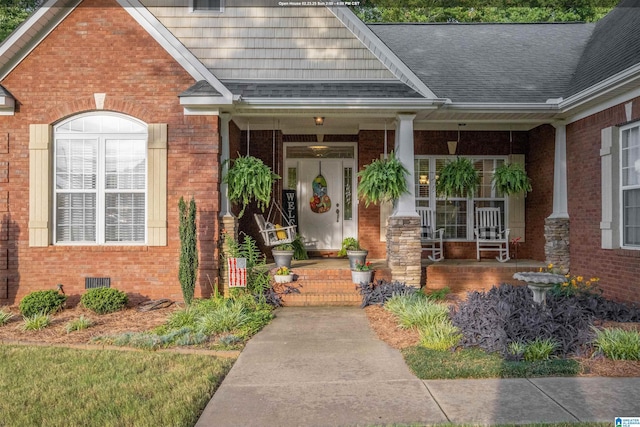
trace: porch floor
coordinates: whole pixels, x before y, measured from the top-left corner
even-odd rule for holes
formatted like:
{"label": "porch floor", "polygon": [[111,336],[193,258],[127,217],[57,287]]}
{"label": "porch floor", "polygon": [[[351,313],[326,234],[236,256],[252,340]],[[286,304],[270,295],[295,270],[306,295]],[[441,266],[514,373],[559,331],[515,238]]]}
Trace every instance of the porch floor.
{"label": "porch floor", "polygon": [[[295,281],[290,284],[294,292],[283,295],[283,301],[286,306],[326,306],[330,305],[355,306],[361,304],[361,297],[351,279],[348,258],[312,258],[308,260],[292,261],[292,269]],[[535,271],[544,266],[543,262],[532,260],[511,260],[505,263],[500,263],[493,259],[484,259],[480,262],[474,259],[446,259],[437,263],[426,260],[422,260],[422,275],[421,284],[428,290],[435,290],[448,287],[453,294],[463,297],[471,290],[487,290],[496,284],[505,283],[524,284],[512,278],[513,274],[519,271]],[[375,272],[374,280],[384,279],[391,280],[391,272],[385,260],[369,260]]]}

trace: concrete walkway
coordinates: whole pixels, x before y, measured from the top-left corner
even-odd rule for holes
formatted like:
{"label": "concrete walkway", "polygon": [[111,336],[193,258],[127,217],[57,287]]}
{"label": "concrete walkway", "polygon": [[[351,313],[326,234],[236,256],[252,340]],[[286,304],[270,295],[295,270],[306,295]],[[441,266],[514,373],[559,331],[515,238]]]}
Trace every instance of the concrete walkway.
{"label": "concrete walkway", "polygon": [[407,368],[400,353],[379,340],[370,328],[363,310],[356,308],[279,308],[276,319],[250,341],[202,414],[196,426],[364,426],[394,424],[415,424],[420,425],[446,423],[485,424],[598,421],[614,423],[614,417],[640,417],[640,378],[564,378],[461,380],[418,380]]}

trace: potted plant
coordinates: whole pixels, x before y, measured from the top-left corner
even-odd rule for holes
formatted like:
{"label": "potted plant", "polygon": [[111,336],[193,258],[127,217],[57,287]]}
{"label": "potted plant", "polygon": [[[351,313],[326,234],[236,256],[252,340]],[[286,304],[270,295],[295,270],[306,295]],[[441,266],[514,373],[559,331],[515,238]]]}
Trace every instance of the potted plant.
{"label": "potted plant", "polygon": [[365,202],[366,208],[372,203],[376,204],[397,199],[403,194],[408,193],[408,186],[406,176],[409,172],[406,168],[395,156],[393,151],[387,159],[377,159],[365,166],[363,170],[358,173],[360,180],[358,188],[358,197]]}
{"label": "potted plant", "polygon": [[285,244],[277,245],[272,248],[272,253],[275,263],[277,267],[282,267],[291,268],[291,262],[293,258],[294,254],[294,246],[290,242]]}
{"label": "potted plant", "polygon": [[276,174],[258,158],[250,156],[239,156],[238,158],[226,160],[230,163],[228,171],[223,178],[223,182],[228,185],[228,198],[233,203],[242,203],[242,208],[238,216],[242,217],[248,204],[255,200],[259,208],[264,211],[265,207],[270,203],[272,187],[274,182],[282,177]]}
{"label": "potted plant", "polygon": [[289,268],[287,267],[279,267],[274,274],[274,279],[276,283],[288,283],[292,282],[293,278],[293,274]]}
{"label": "potted plant", "polygon": [[346,256],[349,258],[350,269],[352,270],[356,268],[356,263],[364,264],[368,255],[368,251],[360,247],[358,240],[352,237],[346,237],[342,242],[341,248],[338,252],[337,255],[341,257]]}
{"label": "potted plant", "polygon": [[371,282],[373,271],[372,267],[370,262],[361,263],[357,262],[354,269],[351,270],[352,278],[352,282],[355,284],[359,284],[363,283],[367,284]]}
{"label": "potted plant", "polygon": [[444,165],[444,166],[439,172],[436,183],[436,193],[440,196],[444,196],[447,200],[449,197],[471,195],[475,194],[476,189],[480,182],[479,172],[475,169],[472,161],[463,157],[458,157],[456,160],[450,161]]}
{"label": "potted plant", "polygon": [[492,181],[494,186],[498,192],[506,195],[526,193],[532,190],[530,178],[527,175],[523,165],[518,163],[507,163],[505,162],[494,170]]}

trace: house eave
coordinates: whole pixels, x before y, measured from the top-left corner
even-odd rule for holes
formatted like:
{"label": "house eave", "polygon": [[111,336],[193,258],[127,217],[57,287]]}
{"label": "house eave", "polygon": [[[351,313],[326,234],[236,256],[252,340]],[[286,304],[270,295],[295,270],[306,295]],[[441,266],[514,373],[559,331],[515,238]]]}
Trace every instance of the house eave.
{"label": "house eave", "polygon": [[421,98],[415,99],[402,99],[384,98],[364,99],[342,98],[274,98],[270,99],[264,98],[241,98],[236,104],[238,107],[256,109],[286,109],[295,108],[309,110],[342,109],[349,110],[378,110],[382,109],[389,110],[431,110],[436,109],[445,104],[448,100],[439,98],[435,99],[427,99]]}
{"label": "house eave", "polygon": [[525,113],[530,112],[542,112],[547,111],[550,113],[557,113],[561,111],[558,103],[548,101],[544,103],[489,103],[467,102],[451,102],[442,108],[459,111],[464,111],[464,110],[476,113],[480,113],[484,112],[491,113],[497,113],[501,112],[508,113],[521,112]]}
{"label": "house eave", "polygon": [[3,96],[0,96],[0,115],[14,115],[15,111],[15,100],[10,96],[1,95]]}
{"label": "house eave", "polygon": [[606,98],[623,88],[628,87],[637,87],[640,81],[640,64],[636,65],[616,74],[609,78],[600,82],[564,99],[558,104],[563,113],[572,113],[589,103],[598,100],[598,98]]}

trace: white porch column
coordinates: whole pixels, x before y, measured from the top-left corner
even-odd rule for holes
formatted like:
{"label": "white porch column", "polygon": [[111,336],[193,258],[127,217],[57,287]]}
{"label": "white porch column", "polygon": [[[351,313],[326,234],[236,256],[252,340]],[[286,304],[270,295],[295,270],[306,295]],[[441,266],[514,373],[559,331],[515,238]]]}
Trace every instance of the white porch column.
{"label": "white porch column", "polygon": [[553,197],[553,212],[545,221],[544,233],[545,235],[545,254],[546,262],[552,264],[566,273],[570,268],[570,223],[568,209],[567,168],[566,137],[566,124],[560,123],[554,124],[556,130],[555,137],[554,174]]}
{"label": "white porch column", "polygon": [[396,158],[404,165],[409,172],[407,179],[409,180],[408,185],[409,192],[401,196],[396,202],[392,216],[411,217],[413,216],[418,217],[415,207],[414,162],[415,164],[414,153],[413,119],[417,116],[411,113],[399,113],[396,119],[395,146],[394,150]]}
{"label": "white porch column", "polygon": [[221,148],[221,153],[220,160],[223,165],[221,169],[220,184],[220,216],[233,216],[230,209],[230,203],[228,197],[228,185],[222,182],[222,177],[226,175],[228,168],[228,164],[225,163],[230,157],[229,124],[231,119],[231,114],[227,113],[222,113],[219,115],[220,119],[220,126]]}
{"label": "white porch column", "polygon": [[556,130],[555,135],[554,177],[553,198],[553,211],[549,218],[569,218],[568,209],[567,174],[566,139],[566,124],[553,124]]}

